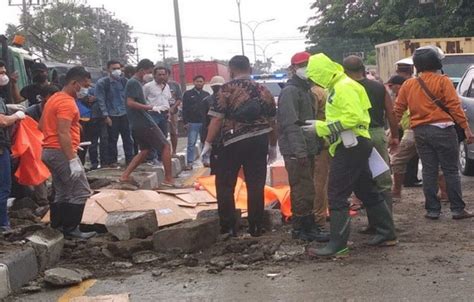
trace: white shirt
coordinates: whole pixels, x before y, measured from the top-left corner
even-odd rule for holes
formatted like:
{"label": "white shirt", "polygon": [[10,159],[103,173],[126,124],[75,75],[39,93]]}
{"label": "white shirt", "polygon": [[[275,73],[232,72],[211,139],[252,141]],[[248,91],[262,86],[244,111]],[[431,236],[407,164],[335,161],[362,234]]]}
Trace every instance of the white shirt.
{"label": "white shirt", "polygon": [[170,87],[166,84],[164,87],[160,84],[159,84],[154,80],[143,86],[143,90],[145,99],[147,100],[150,105],[155,106],[166,106],[169,111],[170,105],[170,101],[172,98]]}

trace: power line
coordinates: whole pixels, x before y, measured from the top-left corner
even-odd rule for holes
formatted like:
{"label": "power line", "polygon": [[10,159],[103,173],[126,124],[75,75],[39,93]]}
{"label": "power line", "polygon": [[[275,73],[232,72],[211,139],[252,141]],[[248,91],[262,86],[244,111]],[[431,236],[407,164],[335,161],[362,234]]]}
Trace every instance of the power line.
{"label": "power line", "polygon": [[[237,41],[241,41],[241,39],[239,38],[223,37],[215,36],[217,37],[201,36],[183,36],[181,37],[185,39],[208,40],[214,40]],[[304,41],[307,39],[303,37],[273,37],[275,38],[270,38],[256,39],[259,41],[273,41],[277,40],[282,41]],[[176,37],[176,35],[168,34],[162,34],[147,32],[136,31],[132,31],[132,33],[144,35],[156,36],[157,37],[163,38],[172,37]],[[253,41],[253,39],[244,39],[244,41]]]}

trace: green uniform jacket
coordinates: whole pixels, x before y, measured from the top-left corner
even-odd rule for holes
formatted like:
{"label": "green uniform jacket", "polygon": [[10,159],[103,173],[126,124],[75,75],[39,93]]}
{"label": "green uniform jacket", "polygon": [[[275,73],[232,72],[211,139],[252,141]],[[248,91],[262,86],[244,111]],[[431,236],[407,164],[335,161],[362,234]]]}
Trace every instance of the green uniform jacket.
{"label": "green uniform jacket", "polygon": [[317,135],[327,140],[330,145],[329,152],[333,157],[337,147],[341,142],[340,133],[345,130],[351,129],[356,135],[370,139],[369,129],[370,117],[368,110],[372,107],[367,94],[363,86],[348,77],[344,72],[342,66],[332,61],[325,54],[317,54],[310,57],[307,69],[307,74],[310,80],[323,88],[328,90],[328,98],[326,104],[326,121],[316,121],[316,128]]}

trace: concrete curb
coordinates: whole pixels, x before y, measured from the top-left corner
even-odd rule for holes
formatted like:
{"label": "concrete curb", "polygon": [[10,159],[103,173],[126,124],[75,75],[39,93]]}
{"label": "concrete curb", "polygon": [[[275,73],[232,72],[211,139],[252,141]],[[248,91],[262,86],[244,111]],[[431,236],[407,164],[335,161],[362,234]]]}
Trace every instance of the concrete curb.
{"label": "concrete curb", "polygon": [[15,250],[11,253],[6,254],[0,261],[0,297],[6,297],[13,291],[20,289],[24,285],[36,278],[39,272],[37,259],[34,248],[29,247],[19,251]]}
{"label": "concrete curb", "polygon": [[64,241],[62,234],[54,230],[49,229],[45,229],[35,233],[26,240],[30,241],[25,245],[16,247],[10,250],[4,251],[0,259],[0,299],[4,298],[14,291],[21,289],[24,285],[37,278],[38,274],[45,269],[53,266],[57,263],[62,252]]}

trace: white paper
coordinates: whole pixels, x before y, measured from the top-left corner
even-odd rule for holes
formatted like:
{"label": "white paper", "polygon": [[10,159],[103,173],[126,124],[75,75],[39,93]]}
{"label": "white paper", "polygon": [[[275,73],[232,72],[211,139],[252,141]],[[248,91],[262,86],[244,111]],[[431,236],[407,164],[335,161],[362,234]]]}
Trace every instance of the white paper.
{"label": "white paper", "polygon": [[379,153],[374,147],[369,158],[369,167],[372,173],[372,177],[375,178],[380,175],[389,170],[389,167]]}

